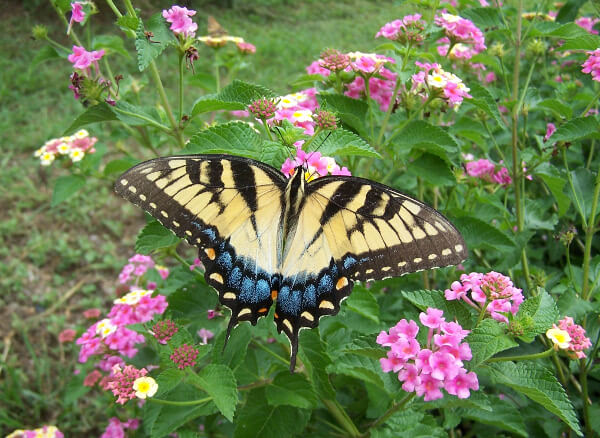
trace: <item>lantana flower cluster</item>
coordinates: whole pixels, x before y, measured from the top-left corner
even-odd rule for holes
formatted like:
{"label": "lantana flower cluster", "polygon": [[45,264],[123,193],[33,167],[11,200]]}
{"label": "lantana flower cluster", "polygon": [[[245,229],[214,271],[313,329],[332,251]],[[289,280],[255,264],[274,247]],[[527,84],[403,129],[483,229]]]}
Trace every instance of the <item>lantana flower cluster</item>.
{"label": "lantana flower cluster", "polygon": [[446,102],[448,106],[454,109],[458,109],[464,99],[473,97],[469,93],[470,90],[459,77],[452,73],[445,71],[440,64],[434,63],[423,63],[416,61],[415,63],[421,70],[412,76],[412,85],[411,92],[420,96],[424,99],[428,99],[439,98]]}
{"label": "lantana flower cluster", "polygon": [[447,300],[462,300],[479,311],[485,310],[493,319],[502,322],[509,323],[508,314],[516,315],[522,302],[525,300],[521,289],[514,287],[512,280],[508,277],[493,271],[485,274],[475,272],[461,275],[460,281],[454,281],[451,285],[450,289],[445,289],[445,296]]}
{"label": "lantana flower cluster", "polygon": [[107,426],[100,438],[123,438],[127,436],[125,431],[129,429],[130,430],[136,430],[139,428],[140,422],[138,419],[130,419],[124,422],[120,421],[117,417],[110,418]]}
{"label": "lantana flower cluster", "polygon": [[151,332],[160,344],[165,344],[178,332],[178,328],[173,321],[169,320],[163,320],[156,323],[152,328]]}
{"label": "lantana flower cluster", "polygon": [[174,351],[170,356],[170,358],[175,364],[179,369],[184,369],[188,367],[193,367],[196,363],[196,359],[199,353],[199,350],[188,344],[184,344],[172,350]]}
{"label": "lantana flower cluster", "polygon": [[[499,166],[487,159],[481,159],[475,160],[469,155],[470,160],[465,164],[466,173],[470,176],[491,183],[495,183],[505,187],[511,185],[512,181],[509,170],[504,166],[502,160]],[[525,178],[529,180],[533,178],[531,174],[525,174]],[[523,168],[523,172],[527,173],[527,168],[522,162]]]}
{"label": "lantana flower cluster", "polygon": [[582,72],[587,74],[591,74],[593,80],[600,82],[600,48],[593,51],[587,51],[588,58],[582,65]]}
{"label": "lantana flower cluster", "polygon": [[[140,254],[136,254],[128,260],[129,263],[124,266],[119,275],[119,282],[122,284],[132,283],[132,285],[138,286],[145,273],[150,269],[155,268],[164,281],[169,275],[169,269],[161,265],[157,265],[150,256]],[[147,288],[151,290],[155,289],[156,285],[150,282]]]}
{"label": "lantana flower cluster", "polygon": [[591,34],[598,35],[599,31],[595,29],[594,28],[595,25],[600,22],[600,18],[586,17],[581,17],[575,20],[575,24],[579,26],[584,29]]}
{"label": "lantana flower cluster", "polygon": [[418,44],[422,42],[424,38],[424,30],[426,25],[425,21],[421,20],[421,14],[413,14],[387,23],[377,32],[376,37],[382,37],[399,42],[403,44]]}
{"label": "lantana flower cluster", "polygon": [[5,438],[63,438],[64,434],[55,426],[45,426],[31,430],[27,430],[19,429],[14,431],[6,436]]}
{"label": "lantana flower cluster", "polygon": [[445,322],[443,311],[429,307],[426,312],[421,312],[419,318],[423,326],[428,327],[427,342],[423,347],[416,338],[420,328],[415,321],[401,320],[387,332],[381,331],[377,338],[377,343],[391,349],[387,353],[387,357],[380,359],[381,367],[384,372],[398,372],[398,378],[402,383],[402,389],[408,392],[414,392],[419,396],[424,396],[424,401],[432,401],[443,397],[441,390],[445,389],[447,393],[463,399],[470,397],[470,390],[479,390],[478,376],[473,372],[468,372],[464,367],[463,361],[471,360],[472,354],[468,343],[462,340],[470,333],[455,322]]}
{"label": "lantana flower cluster", "polygon": [[154,395],[158,387],[154,379],[146,377],[148,371],[144,368],[138,369],[131,365],[127,365],[123,368],[119,365],[115,365],[112,370],[107,386],[107,388],[113,392],[113,395],[117,396],[117,403],[122,404],[137,397],[143,399]]}
{"label": "lantana flower cluster", "polygon": [[198,27],[196,23],[194,23],[190,17],[195,15],[197,11],[174,5],[170,9],[162,11],[162,15],[167,22],[171,23],[170,29],[175,34],[193,38]]}
{"label": "lantana flower cluster", "polygon": [[283,164],[281,170],[288,178],[294,175],[295,169],[300,166],[306,166],[305,175],[305,180],[309,181],[328,174],[337,175],[343,175],[350,176],[351,172],[345,167],[341,167],[336,163],[334,158],[330,157],[322,156],[320,152],[305,152],[300,145],[296,150],[296,156],[293,160],[288,157]]}
{"label": "lantana flower cluster", "polygon": [[304,129],[304,134],[309,135],[313,135],[315,131],[315,122],[313,119],[313,111],[319,106],[315,96],[316,92],[316,88],[309,88],[298,92],[282,96],[274,100],[277,102],[275,112],[273,116],[266,121],[270,125],[283,120],[287,120],[295,126]]}
{"label": "lantana flower cluster", "polygon": [[87,130],[83,129],[70,136],[55,138],[47,141],[42,147],[35,151],[34,156],[39,157],[41,166],[48,166],[54,162],[57,158],[67,157],[73,162],[79,162],[85,157],[86,153],[89,154],[96,152],[94,146],[98,140],[96,137],[90,137]]}
{"label": "lantana flower cluster", "polygon": [[476,27],[472,21],[458,16],[447,13],[443,13],[435,17],[434,23],[444,29],[445,37],[437,42],[442,44],[437,48],[438,52],[441,56],[446,56],[450,49],[450,57],[466,60],[481,52],[486,49],[485,40],[484,36],[480,29]]}
{"label": "lantana flower cluster", "polygon": [[586,332],[584,328],[574,322],[573,318],[567,316],[559,321],[557,326],[555,323],[546,333],[547,337],[553,341],[555,348],[565,350],[568,356],[574,359],[582,359],[587,357],[583,350],[590,348],[592,345],[590,339],[586,336]]}

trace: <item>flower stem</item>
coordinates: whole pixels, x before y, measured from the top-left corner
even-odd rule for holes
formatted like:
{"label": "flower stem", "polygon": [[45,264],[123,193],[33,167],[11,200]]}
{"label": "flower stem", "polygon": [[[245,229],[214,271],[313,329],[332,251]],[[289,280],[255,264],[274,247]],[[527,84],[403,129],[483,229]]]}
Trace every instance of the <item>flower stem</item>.
{"label": "flower stem", "polygon": [[581,117],[585,117],[588,112],[597,102],[600,97],[600,91],[598,91],[594,97],[582,112],[580,116]]}
{"label": "flower stem", "polygon": [[[415,397],[416,393],[413,392],[404,397],[401,401],[393,405],[380,417],[375,421],[369,425],[369,430],[376,427],[383,423],[396,412],[402,408],[406,405]],[[365,436],[366,432],[362,435]]]}
{"label": "flower stem", "polygon": [[179,406],[189,406],[201,404],[211,401],[214,398],[210,397],[196,400],[180,401],[176,401],[160,399],[152,398],[146,398],[151,402],[168,405]]}
{"label": "flower stem", "polygon": [[347,433],[349,437],[353,437],[357,438],[361,436],[360,432],[354,423],[339,403],[335,400],[321,399],[322,402],[331,414],[335,417],[338,422]]}
{"label": "flower stem", "polygon": [[583,266],[582,291],[582,298],[587,301],[590,297],[591,289],[589,286],[589,275],[592,247],[592,242],[594,234],[594,228],[596,220],[596,216],[600,194],[600,170],[597,171],[593,197],[589,220],[587,222],[587,227],[585,227],[585,242]]}
{"label": "flower stem", "polygon": [[586,436],[593,437],[593,432],[592,425],[590,419],[590,415],[589,408],[591,403],[588,396],[587,370],[584,359],[580,359],[580,380],[582,389],[583,409],[583,413],[586,432]]}
{"label": "flower stem", "polygon": [[490,302],[487,298],[482,308],[477,321],[475,325],[475,327],[477,327],[483,319],[485,315],[487,308],[490,303]]}
{"label": "flower stem", "polygon": [[180,52],[179,56],[178,83],[179,97],[178,120],[180,124],[183,118],[184,96],[183,89],[184,91],[184,70],[185,54]]}
{"label": "flower stem", "polygon": [[533,360],[539,359],[551,356],[555,349],[551,348],[539,353],[525,355],[517,356],[513,356],[497,357],[486,359],[486,363],[509,361]]}
{"label": "flower stem", "polygon": [[152,61],[149,65],[151,75],[154,81],[157,88],[164,108],[166,112],[172,128],[172,132],[175,136],[178,142],[180,147],[183,148],[185,144],[183,137],[176,122],[164,88],[155,61]]}

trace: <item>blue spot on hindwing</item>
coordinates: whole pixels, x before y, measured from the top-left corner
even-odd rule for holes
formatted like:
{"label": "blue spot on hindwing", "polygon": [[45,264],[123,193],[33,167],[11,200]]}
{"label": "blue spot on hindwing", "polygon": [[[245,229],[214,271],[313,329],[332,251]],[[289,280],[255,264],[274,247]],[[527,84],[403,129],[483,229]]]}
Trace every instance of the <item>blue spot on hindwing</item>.
{"label": "blue spot on hindwing", "polygon": [[250,277],[244,276],[241,282],[241,293],[239,297],[240,301],[246,302],[257,303],[256,290],[256,284],[254,280]]}
{"label": "blue spot on hindwing", "polygon": [[325,293],[326,293],[330,292],[333,288],[333,282],[331,276],[327,274],[324,274],[320,280],[317,288],[317,292],[319,296]]}
{"label": "blue spot on hindwing", "polygon": [[305,288],[303,296],[302,303],[304,308],[315,307],[316,307],[316,287],[312,284],[308,284]]}
{"label": "blue spot on hindwing", "polygon": [[240,268],[236,266],[237,267],[234,267],[230,274],[228,279],[228,283],[229,287],[234,288],[239,288],[241,283],[242,276],[242,272]]}
{"label": "blue spot on hindwing", "polygon": [[270,297],[270,287],[268,282],[264,279],[259,279],[256,284],[256,290],[257,300],[260,301],[265,300]]}
{"label": "blue spot on hindwing", "polygon": [[218,257],[217,261],[217,265],[222,269],[228,272],[230,269],[231,271],[232,263],[232,257],[228,252],[224,252]]}
{"label": "blue spot on hindwing", "polygon": [[[202,233],[208,237],[211,242],[214,242],[216,239],[216,234],[213,229],[207,228],[202,230]],[[195,221],[191,223],[196,226],[196,227],[200,229],[203,228],[201,224]]]}
{"label": "blue spot on hindwing", "polygon": [[344,260],[343,265],[344,269],[346,269],[347,270],[352,268],[357,262],[357,261],[354,257],[350,256],[347,256]]}
{"label": "blue spot on hindwing", "polygon": [[282,310],[287,313],[295,316],[299,314],[301,306],[301,292],[297,290],[291,291],[289,286],[283,286],[280,291],[278,296],[277,301]]}

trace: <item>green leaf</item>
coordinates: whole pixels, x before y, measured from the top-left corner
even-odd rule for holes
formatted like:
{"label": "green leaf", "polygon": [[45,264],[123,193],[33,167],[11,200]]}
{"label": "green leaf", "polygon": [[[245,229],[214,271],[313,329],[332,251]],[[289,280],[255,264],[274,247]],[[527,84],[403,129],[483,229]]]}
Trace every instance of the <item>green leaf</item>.
{"label": "green leaf", "polygon": [[185,374],[181,371],[175,368],[171,368],[163,371],[156,377],[156,380],[158,387],[157,393],[154,395],[158,398],[163,398],[181,383],[184,379]]}
{"label": "green leaf", "polygon": [[351,354],[344,354],[335,358],[335,361],[326,368],[329,373],[343,374],[357,379],[364,382],[369,382],[381,389],[384,389],[384,384],[380,362],[375,359],[363,356],[359,356]]}
{"label": "green leaf", "polygon": [[233,417],[235,412],[235,408],[238,400],[237,383],[232,370],[226,366],[218,364],[209,364],[197,375],[191,375],[192,380],[212,397],[215,404],[219,410],[229,421],[233,421]]}
{"label": "green leaf", "polygon": [[443,310],[448,320],[455,318],[464,328],[470,328],[472,323],[471,318],[472,314],[467,304],[460,300],[446,300],[444,292],[437,290],[417,290],[415,291],[402,291],[402,295],[413,304],[421,310],[425,311],[428,307],[432,307]]}
{"label": "green leaf", "polygon": [[225,337],[225,332],[222,332],[215,340],[213,351],[213,362],[226,365],[235,371],[243,362],[247,353],[248,345],[252,338],[252,332],[249,325],[250,324],[242,323],[233,330],[225,348],[223,348]]}
{"label": "green leaf", "polygon": [[326,370],[327,366],[332,363],[330,356],[325,350],[319,335],[318,329],[306,330],[300,332],[299,343],[299,355],[306,368],[311,381],[320,397],[331,399],[335,399],[335,392],[329,380],[329,376]]}
{"label": "green leaf", "polygon": [[216,92],[216,81],[214,75],[208,73],[200,72],[190,77],[188,81],[189,85],[204,89],[210,93]]}
{"label": "green leaf", "polygon": [[578,50],[587,50],[591,51],[597,49],[600,45],[600,37],[597,35],[586,34],[575,38],[568,40],[562,45],[556,48],[557,51]]}
{"label": "green leaf", "polygon": [[318,149],[324,156],[349,156],[354,155],[381,158],[381,155],[360,137],[354,133],[341,128],[339,128],[332,132],[320,132],[311,143],[309,149],[312,151]]}
{"label": "green leaf", "polygon": [[273,98],[277,96],[273,91],[261,85],[252,84],[239,80],[235,80],[230,84],[222,89],[220,93],[216,96],[216,99],[225,102],[237,102],[247,106],[256,100],[263,98]]}
{"label": "green leaf", "polygon": [[409,164],[408,171],[416,177],[422,177],[427,182],[435,186],[452,186],[456,184],[456,179],[453,172],[449,168],[447,163],[442,159],[434,155],[428,153],[424,153]]}
{"label": "green leaf", "polygon": [[125,48],[123,39],[115,35],[98,35],[93,38],[91,49],[96,50],[104,49],[108,54],[113,53],[117,53],[127,58],[131,58],[128,52]]}
{"label": "green leaf", "polygon": [[128,157],[129,158],[118,159],[108,162],[104,168],[103,173],[106,177],[114,174],[120,174],[124,172],[139,162],[135,158]]}
{"label": "green leaf", "polygon": [[474,97],[465,101],[483,110],[486,114],[494,119],[502,129],[506,129],[506,125],[503,121],[496,102],[495,100],[488,90],[476,82],[469,83],[470,89],[470,94]]}
{"label": "green leaf", "polygon": [[571,198],[564,193],[564,188],[567,182],[566,178],[562,176],[558,170],[554,166],[542,165],[536,171],[535,175],[541,178],[548,188],[556,200],[558,207],[558,216],[561,217],[567,212],[571,202]]}
{"label": "green leaf", "polygon": [[29,67],[31,69],[32,69],[45,62],[49,60],[56,59],[60,59],[62,58],[59,54],[56,49],[51,46],[45,46],[39,50],[33,58]]}
{"label": "green leaf", "polygon": [[557,99],[546,99],[537,103],[537,108],[548,109],[554,113],[557,118],[571,119],[573,110],[569,105],[563,103]]}
{"label": "green leaf", "polygon": [[569,288],[558,299],[557,305],[561,315],[567,315],[572,317],[576,320],[582,318],[589,312],[593,311],[594,309],[593,305],[588,301],[580,298],[573,288]]}
{"label": "green leaf", "polygon": [[454,138],[441,128],[428,123],[424,121],[417,120],[411,122],[401,130],[399,135],[396,136],[394,141],[396,150],[399,151],[416,148],[435,154],[446,161],[458,166],[459,147]]}
{"label": "green leaf", "polygon": [[238,102],[226,102],[215,98],[215,95],[207,95],[203,96],[196,101],[193,107],[192,113],[192,117],[202,113],[223,110],[229,111],[238,110],[242,110],[246,108],[246,105]]}
{"label": "green leaf", "polygon": [[353,339],[342,347],[341,351],[347,353],[351,353],[357,355],[361,355],[372,358],[376,359],[380,359],[386,355],[384,350],[377,343],[376,345],[375,337],[369,335],[367,336],[359,337]]}
{"label": "green leaf", "polygon": [[173,233],[162,225],[157,221],[153,220],[144,227],[138,235],[136,240],[135,249],[137,253],[146,255],[157,249],[167,247],[175,244],[180,240]]}
{"label": "green leaf", "polygon": [[127,14],[122,16],[118,18],[116,24],[125,29],[130,29],[128,30],[136,31],[137,30],[140,23],[140,22],[139,18]]}
{"label": "green leaf", "polygon": [[83,176],[77,175],[68,175],[70,176],[59,177],[56,181],[54,187],[51,204],[51,207],[54,207],[71,197],[77,192],[84,187],[86,180]]}
{"label": "green leaf", "polygon": [[[151,62],[159,56],[169,45],[174,44],[176,40],[172,33],[168,28],[166,22],[161,13],[157,13],[149,19],[144,28],[144,23],[140,20],[137,27],[135,45],[138,57],[138,65],[139,71],[145,70]],[[149,40],[146,36],[145,31],[151,32],[154,35]]]}
{"label": "green leaf", "polygon": [[232,122],[227,123],[214,126],[201,131],[192,137],[187,145],[182,151],[183,154],[199,154],[216,153],[231,154],[250,158],[259,159],[263,143],[263,139],[247,123]]}
{"label": "green leaf", "polygon": [[521,362],[517,363],[509,362],[493,363],[489,369],[492,375],[498,382],[506,385],[523,394],[560,418],[578,435],[582,436],[581,430],[573,407],[565,391],[551,371],[532,362]]}
{"label": "green leaf", "polygon": [[64,131],[63,135],[69,135],[76,131],[83,126],[94,123],[117,120],[117,117],[111,106],[103,102],[86,109],[84,113],[80,114],[70,126]]}
{"label": "green leaf", "polygon": [[578,14],[579,10],[588,0],[567,0],[562,6],[558,12],[556,19],[556,21],[561,23],[570,22],[574,21]]}
{"label": "green leaf", "polygon": [[517,408],[510,402],[495,397],[493,404],[493,410],[486,410],[475,408],[461,409],[457,412],[461,417],[468,418],[476,422],[497,427],[515,434],[525,437],[529,436],[524,424],[523,417]]}
{"label": "green leaf", "polygon": [[300,374],[290,374],[287,370],[278,374],[270,385],[266,387],[266,395],[269,405],[274,406],[278,406],[285,405],[303,409],[313,409],[317,404],[317,396],[310,383]]}
{"label": "green leaf", "polygon": [[453,219],[453,223],[465,238],[468,248],[483,248],[500,249],[509,251],[515,248],[516,244],[513,240],[504,233],[495,227],[478,219],[470,217],[461,217]]}
{"label": "green leaf", "polygon": [[592,209],[595,183],[595,177],[589,169],[581,167],[570,172],[573,183],[573,189],[568,185],[569,192],[574,205],[583,219],[586,220],[590,217]]}
{"label": "green leaf", "polygon": [[525,229],[530,230],[548,230],[553,231],[558,221],[558,216],[551,211],[549,211],[549,203],[544,199],[535,199],[533,200],[529,199],[525,211]]}
{"label": "green leaf", "polygon": [[345,124],[356,131],[364,137],[366,132],[364,124],[366,117],[368,106],[365,102],[342,95],[326,93],[319,93],[316,97],[321,107],[325,110],[334,112],[339,119]]}
{"label": "green leaf", "polygon": [[268,141],[264,141],[261,150],[260,149],[259,161],[263,162],[270,165],[275,168],[280,168],[282,164],[289,156],[289,152],[281,143]]}
{"label": "green leaf", "polygon": [[480,323],[467,337],[465,341],[469,343],[473,356],[468,365],[470,369],[475,369],[478,365],[499,352],[518,346],[515,341],[505,334],[505,326],[492,319],[483,319]]}
{"label": "green leaf", "polygon": [[119,120],[131,126],[138,126],[149,125],[157,127],[161,125],[160,121],[140,107],[129,103],[123,100],[119,100],[113,110]]}
{"label": "green leaf", "polygon": [[267,399],[264,388],[254,389],[248,396],[247,401],[240,410],[235,422],[235,427],[234,438],[278,437],[292,437],[302,432],[305,428],[310,417],[310,411],[290,406],[271,406],[267,403]]}
{"label": "green leaf", "polygon": [[520,319],[525,316],[530,317],[532,324],[528,331],[527,335],[532,336],[542,333],[544,333],[559,319],[559,312],[554,298],[543,289],[538,287],[536,296],[529,298],[522,303],[520,307],[517,316]]}
{"label": "green leaf", "polygon": [[563,142],[573,142],[582,140],[588,138],[600,138],[599,127],[597,120],[593,117],[582,117],[578,118],[572,119],[560,126],[556,130],[549,139],[548,143]]}
{"label": "green leaf", "polygon": [[378,324],[379,322],[379,307],[377,301],[372,293],[371,293],[363,287],[355,287],[351,294],[345,302],[346,307],[352,311]]}
{"label": "green leaf", "polygon": [[467,8],[461,11],[461,16],[470,20],[479,28],[486,28],[497,27],[502,23],[500,14],[496,8],[484,7],[478,7],[474,8],[473,7]]}
{"label": "green leaf", "polygon": [[566,24],[555,22],[535,22],[531,31],[531,36],[537,37],[541,36],[546,37],[555,37],[568,40],[573,39],[589,33],[574,23],[564,23]]}

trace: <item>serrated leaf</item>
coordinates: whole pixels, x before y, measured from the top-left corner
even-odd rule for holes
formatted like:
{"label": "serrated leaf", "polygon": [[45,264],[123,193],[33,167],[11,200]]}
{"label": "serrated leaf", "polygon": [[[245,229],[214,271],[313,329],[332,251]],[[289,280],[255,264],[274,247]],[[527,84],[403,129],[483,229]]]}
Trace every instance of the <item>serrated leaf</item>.
{"label": "serrated leaf", "polygon": [[[458,160],[459,146],[452,136],[441,128],[430,124],[424,121],[417,120],[411,122],[403,128],[395,137],[394,142],[396,150],[417,148],[432,153],[457,166]],[[428,147],[433,144],[435,147]]]}
{"label": "serrated leaf", "polygon": [[247,123],[232,122],[227,123],[214,126],[201,131],[192,137],[187,145],[182,151],[183,154],[215,153],[232,154],[250,158],[259,159],[263,139]]}
{"label": "serrated leaf", "polygon": [[600,138],[600,133],[598,121],[593,117],[582,117],[578,118],[572,119],[557,128],[548,141],[552,143],[561,141],[566,142],[573,142],[582,140],[586,138]]}
{"label": "serrated leaf", "polygon": [[471,312],[468,306],[460,300],[446,300],[444,292],[437,290],[418,290],[414,291],[402,291],[402,295],[413,304],[424,312],[429,307],[437,308],[444,311],[445,316],[447,320],[456,319],[464,328],[469,329],[472,323],[471,318]]}
{"label": "serrated leaf", "polygon": [[226,366],[218,364],[209,364],[196,375],[190,375],[191,380],[203,389],[208,395],[212,397],[213,401],[219,410],[229,421],[233,421],[236,405],[238,400],[237,383],[232,370]]}
{"label": "serrated leaf", "polygon": [[530,330],[530,335],[535,335],[546,332],[546,330],[552,327],[552,324],[556,323],[559,317],[558,308],[554,299],[554,298],[543,289],[538,287],[536,296],[527,299],[522,304],[517,315],[519,318],[526,315],[532,318],[533,325]]}
{"label": "serrated leaf", "polygon": [[144,126],[142,125],[160,126],[160,121],[156,120],[152,115],[140,107],[129,103],[123,100],[119,100],[113,110],[117,118],[121,121],[131,126]]}
{"label": "serrated leaf", "polygon": [[226,365],[235,371],[243,362],[247,353],[248,345],[252,338],[252,332],[248,324],[242,323],[233,330],[225,348],[223,348],[225,337],[225,332],[222,332],[215,340],[212,356],[214,363],[218,363]]}
{"label": "serrated leaf", "polygon": [[45,46],[37,52],[33,58],[30,64],[29,68],[32,69],[36,67],[46,61],[54,59],[61,59],[62,57],[54,47],[50,46]]}
{"label": "serrated leaf", "polygon": [[461,11],[461,16],[470,20],[476,25],[480,28],[489,28],[499,26],[502,22],[500,14],[496,8],[482,7],[471,7],[465,9]]}
{"label": "serrated leaf", "polygon": [[369,382],[381,389],[385,388],[383,379],[379,374],[383,374],[380,363],[378,360],[363,356],[359,356],[351,354],[343,354],[336,357],[334,362],[326,368],[329,373],[343,374],[357,379],[361,381]]}
{"label": "serrated leaf", "polygon": [[452,186],[456,184],[456,179],[453,173],[448,166],[447,162],[437,156],[427,153],[425,153],[420,156],[410,163],[409,172],[417,177],[421,177],[425,181],[435,186]]}
{"label": "serrated leaf", "polygon": [[468,365],[470,369],[475,369],[478,365],[499,352],[518,346],[515,341],[505,334],[505,326],[492,319],[484,319],[467,337],[465,341],[469,343],[472,353],[472,358]]}
{"label": "serrated leaf", "polygon": [[353,133],[341,128],[339,128],[332,132],[320,132],[312,141],[309,149],[312,150],[318,149],[323,155],[330,156],[336,155],[341,156],[349,156],[354,155],[381,158],[381,155],[360,137]]}
{"label": "serrated leaf", "polygon": [[339,119],[344,123],[364,137],[366,132],[364,124],[366,117],[368,106],[365,102],[342,95],[327,93],[319,93],[316,97],[321,107],[325,110],[334,112]]}
{"label": "serrated leaf", "polygon": [[472,391],[471,390],[469,398],[461,399],[457,397],[446,397],[426,403],[427,410],[445,408],[445,409],[466,408],[475,408],[480,410],[484,410],[489,412],[493,412],[493,407],[487,395],[482,390]]}
{"label": "serrated leaf", "polygon": [[591,213],[594,197],[595,177],[589,169],[581,167],[570,172],[573,183],[573,187],[567,186],[573,203],[580,215],[584,220],[588,219]]}
{"label": "serrated leaf", "polygon": [[375,337],[371,336],[362,336],[364,337],[355,338],[350,342],[344,345],[341,350],[343,352],[355,354],[377,359],[387,356],[385,352],[375,341]]}
{"label": "serrated leaf", "polygon": [[563,23],[566,22],[574,21],[578,14],[579,10],[588,0],[567,0],[558,11],[558,15],[556,17],[556,21]]}
{"label": "serrated leaf", "polygon": [[259,156],[259,161],[263,162],[270,165],[275,168],[280,168],[283,163],[289,156],[289,151],[280,143],[276,142],[264,141]]}
{"label": "serrated leaf", "polygon": [[203,96],[196,101],[193,107],[192,113],[192,117],[202,113],[222,110],[231,111],[238,110],[242,110],[246,108],[246,105],[238,102],[225,102],[217,99],[215,95],[207,95]]}
{"label": "serrated leaf", "polygon": [[566,41],[563,45],[557,47],[556,51],[577,50],[587,50],[591,51],[597,49],[600,45],[600,37],[597,35],[586,34]]}
{"label": "serrated leaf", "polygon": [[535,173],[536,176],[541,178],[548,188],[556,200],[558,207],[558,216],[561,217],[567,212],[572,200],[564,192],[564,188],[567,182],[566,178],[561,175],[555,167],[547,166],[540,166]]}
{"label": "serrated leaf", "polygon": [[570,316],[576,320],[578,320],[594,309],[593,305],[588,301],[583,299],[578,296],[573,288],[569,288],[558,299],[557,305],[561,315],[566,315]]}
{"label": "serrated leaf", "polygon": [[557,99],[546,99],[536,104],[538,108],[547,109],[551,110],[557,117],[561,117],[567,119],[571,119],[573,110],[569,105],[563,103]]}
{"label": "serrated leaf", "polygon": [[330,356],[325,350],[319,335],[318,329],[306,330],[300,332],[299,343],[299,352],[298,354],[306,368],[315,389],[320,396],[329,399],[335,398],[335,392],[332,386],[326,371],[327,366],[332,363]]}
{"label": "serrated leaf", "polygon": [[82,175],[70,175],[69,176],[59,177],[56,181],[54,187],[52,196],[51,207],[54,207],[63,202],[74,195],[85,186],[86,180]]}
{"label": "serrated leaf", "polygon": [[279,406],[284,405],[291,406],[303,409],[313,409],[316,405],[318,400],[315,392],[310,383],[300,374],[291,374],[287,371],[278,374],[270,385],[266,387],[266,395],[269,405],[274,406]]}
{"label": "serrated leaf", "polygon": [[253,84],[238,80],[234,80],[232,83],[222,89],[220,93],[217,95],[217,99],[226,102],[238,102],[243,104],[246,106],[258,99],[263,98],[273,98],[278,95],[268,88],[261,85]]}
{"label": "serrated leaf", "polygon": [[545,21],[536,22],[531,30],[531,36],[555,37],[563,39],[571,39],[588,34],[585,30],[574,23],[564,23]]}
{"label": "serrated leaf", "polygon": [[158,386],[157,393],[154,395],[158,398],[163,398],[183,381],[185,374],[181,371],[174,368],[163,370],[156,378],[156,382]]}
{"label": "serrated leaf", "polygon": [[140,22],[139,18],[133,16],[126,14],[128,15],[123,15],[117,19],[117,25],[121,26],[123,28],[128,29],[134,31],[136,31],[138,27]]}
{"label": "serrated leaf", "polygon": [[506,125],[503,121],[496,102],[492,95],[482,86],[475,82],[470,83],[470,93],[473,98],[466,101],[467,102],[478,107],[495,120],[502,129],[506,129]]}
{"label": "serrated leaf", "polygon": [[509,362],[493,363],[489,368],[491,374],[498,382],[506,385],[523,394],[560,418],[578,435],[582,436],[581,430],[573,407],[565,391],[551,371],[543,367],[531,362],[521,362],[517,363]]}
{"label": "serrated leaf", "polygon": [[71,134],[83,126],[94,123],[118,120],[111,106],[103,102],[86,109],[84,113],[80,114],[70,126],[64,131],[63,135],[69,135]]}
{"label": "serrated leaf", "polygon": [[355,287],[351,294],[345,302],[347,308],[358,314],[375,322],[375,323],[379,323],[379,307],[377,301],[373,295],[363,287]]}
{"label": "serrated leaf", "polygon": [[[162,14],[157,13],[150,18],[145,24],[140,20],[137,27],[135,45],[138,57],[138,65],[139,71],[145,70],[151,62],[159,56],[164,50],[167,47],[175,42],[175,38],[172,32],[168,29],[167,24]],[[150,32],[154,35],[148,39],[144,31]]]}
{"label": "serrated leaf", "polygon": [[513,249],[517,245],[513,240],[500,230],[489,224],[476,218],[468,217],[454,218],[452,222],[465,238],[468,248],[480,248],[484,247],[497,249],[499,247],[505,247],[502,249],[509,250]]}
{"label": "serrated leaf", "polygon": [[457,412],[462,417],[471,419],[479,423],[491,425],[521,436],[527,437],[528,435],[522,416],[518,409],[512,403],[495,397],[493,405],[493,410],[488,411],[475,408],[461,409]]}
{"label": "serrated leaf", "polygon": [[91,49],[96,50],[104,49],[107,54],[114,53],[118,53],[126,58],[130,58],[129,54],[125,48],[123,39],[115,35],[98,35],[93,38]]}
{"label": "serrated leaf", "polygon": [[168,247],[175,244],[179,241],[179,238],[157,221],[154,220],[148,223],[140,232],[136,240],[135,248],[137,253],[148,255],[153,251],[160,248]]}
{"label": "serrated leaf", "polygon": [[245,405],[241,408],[235,422],[235,427],[234,438],[278,437],[292,437],[302,432],[305,428],[310,417],[310,411],[289,406],[270,406],[267,402],[264,388],[259,388],[251,392],[248,396],[248,400]]}

